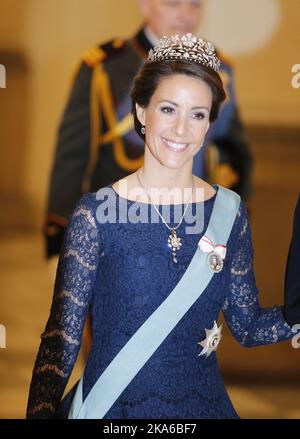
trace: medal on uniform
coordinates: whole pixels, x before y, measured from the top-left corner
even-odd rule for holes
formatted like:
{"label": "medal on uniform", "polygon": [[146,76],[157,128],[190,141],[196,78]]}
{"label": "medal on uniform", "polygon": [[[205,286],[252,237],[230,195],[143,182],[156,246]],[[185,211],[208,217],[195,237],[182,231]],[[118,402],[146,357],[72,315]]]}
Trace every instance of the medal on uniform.
{"label": "medal on uniform", "polygon": [[207,263],[210,269],[216,273],[218,273],[222,270],[224,265],[223,261],[226,255],[226,245],[220,244],[215,245],[209,237],[203,236],[200,240],[198,244],[199,248],[205,253],[208,253],[207,259]]}

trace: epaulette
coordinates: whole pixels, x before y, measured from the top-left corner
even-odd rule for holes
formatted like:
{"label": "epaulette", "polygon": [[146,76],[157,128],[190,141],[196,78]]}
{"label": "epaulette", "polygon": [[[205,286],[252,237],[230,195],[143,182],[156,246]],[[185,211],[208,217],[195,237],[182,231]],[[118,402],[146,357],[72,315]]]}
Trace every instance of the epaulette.
{"label": "epaulette", "polygon": [[105,43],[97,47],[94,47],[84,53],[82,57],[82,61],[90,67],[94,67],[105,60],[114,56],[120,53],[120,51],[124,48],[125,44],[125,40],[118,38],[116,38]]}

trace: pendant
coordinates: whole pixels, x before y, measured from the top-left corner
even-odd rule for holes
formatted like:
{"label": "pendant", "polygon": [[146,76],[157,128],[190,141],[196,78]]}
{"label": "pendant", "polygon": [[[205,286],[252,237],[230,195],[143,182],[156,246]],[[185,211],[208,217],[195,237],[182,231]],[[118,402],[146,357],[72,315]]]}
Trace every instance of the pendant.
{"label": "pendant", "polygon": [[173,261],[176,263],[178,262],[176,257],[176,253],[180,248],[182,244],[181,243],[181,238],[177,236],[177,234],[175,229],[172,229],[171,233],[168,238],[168,245],[171,249],[172,248]]}

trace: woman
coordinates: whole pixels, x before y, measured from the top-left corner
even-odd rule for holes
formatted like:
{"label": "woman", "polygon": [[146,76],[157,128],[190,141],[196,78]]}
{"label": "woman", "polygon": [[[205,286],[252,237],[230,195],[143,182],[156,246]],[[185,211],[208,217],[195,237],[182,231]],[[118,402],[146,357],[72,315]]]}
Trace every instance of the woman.
{"label": "woman", "polygon": [[[144,164],[137,172],[95,193],[87,193],[78,201],[67,228],[58,267],[52,307],[34,368],[26,417],[116,418],[239,418],[224,387],[217,363],[216,350],[221,338],[221,327],[216,324],[221,309],[233,334],[243,346],[263,345],[289,339],[294,335],[279,307],[260,309],[253,270],[251,234],[245,207],[237,194],[219,186],[211,186],[192,174],[193,157],[201,147],[210,123],[216,119],[220,105],[226,96],[218,72],[220,62],[211,44],[188,34],[182,37],[162,38],[135,79],[131,95],[136,130],[145,141]],[[59,404],[77,356],[85,320],[89,307],[92,313],[93,327],[93,343],[82,379]],[[172,219],[166,219],[166,211]]]}

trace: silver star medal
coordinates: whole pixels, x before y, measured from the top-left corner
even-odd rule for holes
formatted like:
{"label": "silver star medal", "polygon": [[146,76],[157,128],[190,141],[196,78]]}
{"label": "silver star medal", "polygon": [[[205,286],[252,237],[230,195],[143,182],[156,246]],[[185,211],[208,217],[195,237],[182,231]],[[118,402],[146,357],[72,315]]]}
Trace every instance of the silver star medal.
{"label": "silver star medal", "polygon": [[218,328],[216,321],[214,321],[214,325],[212,329],[205,329],[206,334],[206,338],[200,342],[196,343],[199,344],[203,347],[202,351],[198,354],[198,356],[206,354],[206,358],[210,355],[212,351],[216,351],[218,345],[222,337],[221,333],[222,327],[222,323]]}

